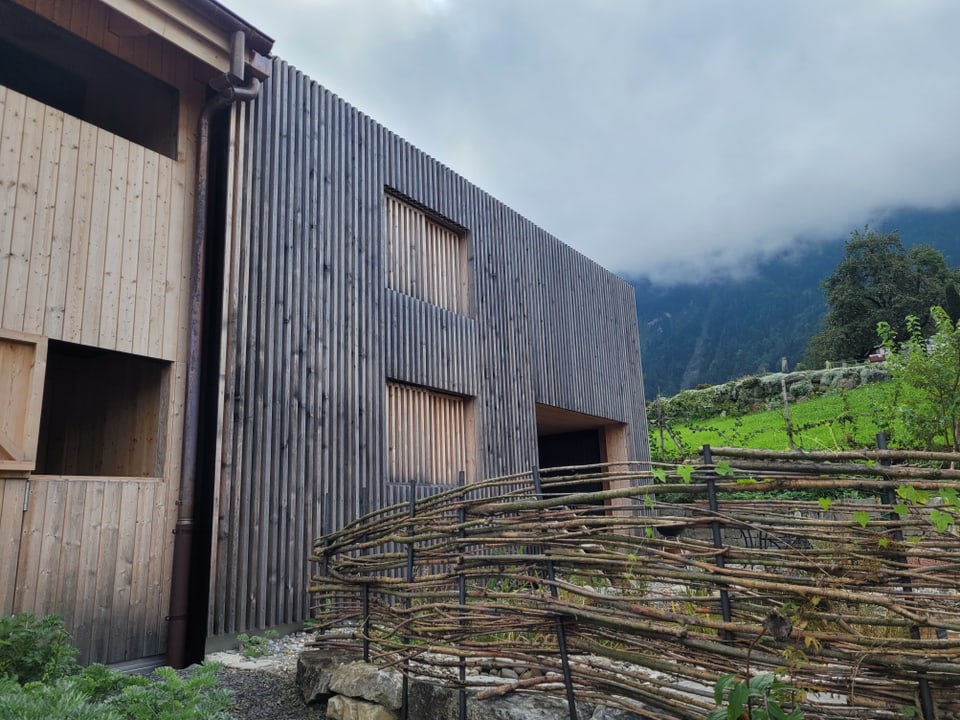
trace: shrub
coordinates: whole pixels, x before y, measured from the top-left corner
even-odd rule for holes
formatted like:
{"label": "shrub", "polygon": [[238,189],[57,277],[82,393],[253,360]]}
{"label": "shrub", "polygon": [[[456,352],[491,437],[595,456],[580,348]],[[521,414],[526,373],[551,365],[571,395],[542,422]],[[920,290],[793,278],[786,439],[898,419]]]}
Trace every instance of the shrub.
{"label": "shrub", "polygon": [[151,683],[147,678],[139,675],[127,675],[109,668],[101,664],[95,664],[84,668],[75,679],[77,687],[88,697],[95,701],[101,701],[109,697],[121,693],[127,686],[146,686]]}
{"label": "shrub", "polygon": [[74,674],[77,670],[76,658],[77,650],[72,644],[60,618],[56,614],[37,619],[32,613],[22,613],[15,616],[0,617],[0,677],[7,677],[22,685],[35,681],[49,682]]}
{"label": "shrub", "polygon": [[54,718],[58,720],[125,720],[118,712],[109,707],[93,703],[78,685],[75,678],[63,678],[51,683],[30,682],[23,686],[9,679],[0,680],[0,717],[13,720],[50,720]]}
{"label": "shrub", "polygon": [[723,675],[715,684],[714,697],[715,702],[719,707],[708,714],[708,720],[803,720],[804,714],[801,708],[795,706],[788,710],[791,700],[800,693],[798,689],[779,680],[774,673],[764,673],[742,680],[733,674]]}
{"label": "shrub", "polygon": [[214,689],[220,665],[211,663],[202,665],[189,675],[181,677],[172,668],[163,667],[156,670],[157,681],[149,685],[127,687],[118,695],[110,699],[106,704],[132,720],[230,720],[233,716],[227,711],[233,699],[229,690]]}
{"label": "shrub", "polygon": [[941,307],[936,306],[930,309],[936,332],[929,338],[923,337],[921,320],[914,316],[907,317],[908,339],[899,343],[889,323],[879,323],[878,330],[888,357],[887,363],[893,377],[899,383],[895,406],[891,410],[894,433],[899,445],[929,449],[943,446],[955,452],[960,451],[960,324],[955,324]]}
{"label": "shrub", "polygon": [[155,681],[139,676],[128,676],[101,665],[93,665],[81,670],[76,662],[77,650],[71,643],[59,617],[49,616],[39,619],[28,612],[12,617],[0,617],[0,717],[4,720],[113,720],[230,720],[233,716],[227,711],[233,699],[230,690],[214,689],[219,664],[204,665],[183,678],[169,667],[157,669]]}

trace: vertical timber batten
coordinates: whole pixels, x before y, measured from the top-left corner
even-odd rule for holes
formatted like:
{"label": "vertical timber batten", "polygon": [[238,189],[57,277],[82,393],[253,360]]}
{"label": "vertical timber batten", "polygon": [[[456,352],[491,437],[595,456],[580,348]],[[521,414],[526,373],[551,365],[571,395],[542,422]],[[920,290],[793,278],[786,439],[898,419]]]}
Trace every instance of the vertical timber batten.
{"label": "vertical timber batten", "polygon": [[[232,191],[242,207],[232,225],[232,289],[225,296],[224,322],[228,324],[223,429],[220,495],[211,615],[214,635],[304,621],[309,611],[307,555],[314,537],[350,522],[361,511],[404,500],[406,489],[387,480],[422,473],[434,483],[455,483],[460,468],[475,478],[524,471],[537,462],[537,404],[606,419],[626,432],[625,456],[643,461],[647,455],[636,321],[631,288],[279,59],[253,107],[241,109],[246,136]],[[421,446],[404,440],[390,416],[427,435]],[[325,514],[334,527],[320,526]]]}

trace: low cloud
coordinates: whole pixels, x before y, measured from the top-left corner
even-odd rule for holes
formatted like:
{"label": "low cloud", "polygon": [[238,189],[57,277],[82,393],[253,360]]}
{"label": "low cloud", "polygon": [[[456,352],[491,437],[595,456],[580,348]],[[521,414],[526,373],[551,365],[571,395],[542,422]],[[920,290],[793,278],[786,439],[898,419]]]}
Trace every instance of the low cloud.
{"label": "low cloud", "polygon": [[938,208],[960,204],[960,100],[955,75],[960,63],[960,4],[947,0],[791,0],[665,1],[469,0],[225,0],[232,9],[276,39],[275,53],[574,247],[614,271],[663,283],[747,276],[762,261],[837,238],[900,207]]}

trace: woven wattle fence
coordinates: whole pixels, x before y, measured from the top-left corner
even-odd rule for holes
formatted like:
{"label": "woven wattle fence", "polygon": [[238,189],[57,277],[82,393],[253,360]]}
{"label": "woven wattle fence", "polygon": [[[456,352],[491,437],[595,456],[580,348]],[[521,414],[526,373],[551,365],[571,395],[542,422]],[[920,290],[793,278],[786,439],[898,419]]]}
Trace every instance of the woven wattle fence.
{"label": "woven wattle fence", "polygon": [[[810,718],[960,717],[960,542],[957,531],[959,470],[946,469],[960,456],[924,454],[925,467],[898,464],[919,456],[889,451],[835,454],[761,453],[706,447],[705,462],[693,469],[670,467],[543,478],[538,492],[538,472],[435,490],[411,485],[410,502],[378,510],[316,541],[314,558],[319,570],[311,585],[319,646],[361,646],[371,660],[481,691],[480,697],[513,692],[551,692],[578,702],[611,704],[646,717],[703,718],[713,707],[713,684],[722,673],[776,672],[802,691],[793,698]],[[630,488],[568,495],[565,485],[628,479]],[[507,679],[490,674],[505,668],[516,671]]]}

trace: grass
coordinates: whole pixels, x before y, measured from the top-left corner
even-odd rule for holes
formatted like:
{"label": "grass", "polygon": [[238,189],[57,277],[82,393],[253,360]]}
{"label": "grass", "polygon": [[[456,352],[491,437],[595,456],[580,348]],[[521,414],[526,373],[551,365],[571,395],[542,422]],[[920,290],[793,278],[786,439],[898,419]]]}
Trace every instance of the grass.
{"label": "grass", "polygon": [[[872,384],[849,390],[838,390],[816,398],[790,402],[790,410],[795,448],[807,450],[843,450],[876,447],[876,434],[883,428],[883,410],[888,404],[894,386],[888,382]],[[651,452],[656,460],[675,460],[679,454],[686,458],[696,457],[702,445],[727,446],[760,449],[789,450],[783,407],[736,417],[717,417],[671,426],[672,434],[682,446],[681,451],[668,433],[664,433],[664,454],[660,454],[660,438],[655,419],[651,419]]]}

